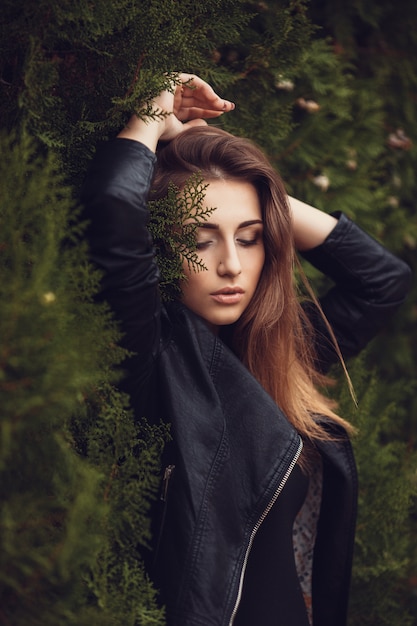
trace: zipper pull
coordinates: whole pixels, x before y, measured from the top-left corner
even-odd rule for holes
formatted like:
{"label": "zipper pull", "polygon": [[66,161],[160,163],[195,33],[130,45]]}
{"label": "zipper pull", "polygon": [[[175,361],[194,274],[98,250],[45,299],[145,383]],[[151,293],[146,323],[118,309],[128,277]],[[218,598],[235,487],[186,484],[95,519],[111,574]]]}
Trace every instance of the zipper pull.
{"label": "zipper pull", "polygon": [[165,502],[167,498],[167,496],[169,481],[175,468],[175,465],[168,465],[165,469],[163,478],[162,483],[162,487],[161,491],[160,500]]}

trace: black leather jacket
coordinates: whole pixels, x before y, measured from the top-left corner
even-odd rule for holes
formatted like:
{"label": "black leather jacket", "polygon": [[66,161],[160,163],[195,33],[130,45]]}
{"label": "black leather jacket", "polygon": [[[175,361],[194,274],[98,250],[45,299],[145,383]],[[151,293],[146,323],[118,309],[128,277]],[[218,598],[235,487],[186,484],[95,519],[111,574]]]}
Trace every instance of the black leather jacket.
{"label": "black leather jacket", "polygon": [[[227,626],[233,622],[248,552],[258,525],[281,491],[302,447],[300,437],[273,401],[220,339],[212,334],[203,321],[178,302],[162,307],[158,290],[159,277],[147,228],[146,199],[156,157],[141,143],[118,138],[103,146],[94,159],[84,188],[83,199],[91,223],[89,234],[93,261],[104,271],[103,292],[122,324],[125,345],[137,354],[129,362],[129,389],[136,414],[171,422],[173,442],[163,487],[164,513],[158,541],[155,575],[167,608],[167,622],[173,626]],[[321,303],[334,330],[345,359],[359,351],[394,312],[406,296],[410,278],[409,268],[342,215],[326,242],[304,256],[336,282]],[[341,626],[345,625],[355,525],[357,483],[355,466],[349,441],[342,435],[337,442],[319,444],[323,462],[323,493],[313,571],[314,626]],[[336,360],[320,318],[316,319],[319,358],[323,369]]]}

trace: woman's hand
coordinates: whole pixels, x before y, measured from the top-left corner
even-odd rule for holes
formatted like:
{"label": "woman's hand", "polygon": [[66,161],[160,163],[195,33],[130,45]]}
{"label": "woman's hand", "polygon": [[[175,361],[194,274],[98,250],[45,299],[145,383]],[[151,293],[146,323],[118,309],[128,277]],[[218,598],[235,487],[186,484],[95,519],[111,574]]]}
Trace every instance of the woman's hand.
{"label": "woman's hand", "polygon": [[141,119],[133,115],[124,129],[119,133],[118,137],[131,139],[142,142],[155,152],[158,140],[169,141],[191,126],[206,125],[205,119],[214,118],[234,109],[235,105],[231,102],[223,99],[215,93],[211,86],[200,78],[191,74],[179,74],[180,83],[175,85],[172,92],[167,90],[162,92],[153,102],[153,111],[158,115],[145,119]]}
{"label": "woman's hand", "polygon": [[[235,107],[234,103],[223,99],[218,96],[210,85],[197,76],[188,74],[180,74],[181,85],[176,85],[174,94],[168,94],[173,97],[172,115],[166,118],[167,127],[160,139],[168,141],[190,126],[205,125],[204,119],[214,118],[234,109]],[[164,96],[169,92],[164,92]]]}

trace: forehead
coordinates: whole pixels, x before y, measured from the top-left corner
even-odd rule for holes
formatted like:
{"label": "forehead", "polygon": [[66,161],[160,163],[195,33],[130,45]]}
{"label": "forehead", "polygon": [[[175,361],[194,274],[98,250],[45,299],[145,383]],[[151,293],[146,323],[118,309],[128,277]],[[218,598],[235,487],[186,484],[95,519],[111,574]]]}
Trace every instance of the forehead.
{"label": "forehead", "polygon": [[205,192],[204,204],[208,207],[214,209],[213,213],[208,217],[208,222],[217,222],[218,220],[230,222],[237,221],[258,220],[262,219],[262,213],[260,200],[256,189],[252,184],[245,181],[227,180],[218,180],[214,181],[208,181],[208,186]]}

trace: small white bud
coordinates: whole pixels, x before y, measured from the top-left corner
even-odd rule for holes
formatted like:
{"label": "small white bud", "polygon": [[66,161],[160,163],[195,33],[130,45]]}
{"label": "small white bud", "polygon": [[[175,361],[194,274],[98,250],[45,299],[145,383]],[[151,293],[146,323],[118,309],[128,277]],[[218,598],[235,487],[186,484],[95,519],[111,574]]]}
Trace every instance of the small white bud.
{"label": "small white bud", "polygon": [[411,149],[412,145],[412,141],[405,133],[403,129],[398,129],[394,132],[389,134],[387,142],[390,147],[397,149],[407,150]]}
{"label": "small white bud", "polygon": [[45,304],[49,304],[55,301],[56,299],[56,297],[54,293],[52,292],[47,292],[42,295],[42,299]]}
{"label": "small white bud", "polygon": [[294,83],[292,80],[286,79],[281,79],[276,82],[276,88],[285,91],[289,91],[287,92],[293,91],[294,87]]}
{"label": "small white bud", "polygon": [[330,180],[327,175],[322,174],[312,178],[312,180],[315,185],[323,191],[327,191],[330,185]]}
{"label": "small white bud", "polygon": [[298,106],[303,109],[310,113],[315,113],[320,110],[320,106],[316,101],[312,100],[307,100],[303,98],[298,98],[296,102],[297,102]]}
{"label": "small white bud", "polygon": [[349,170],[354,171],[357,169],[357,161],[354,159],[349,159],[346,161],[346,165]]}

